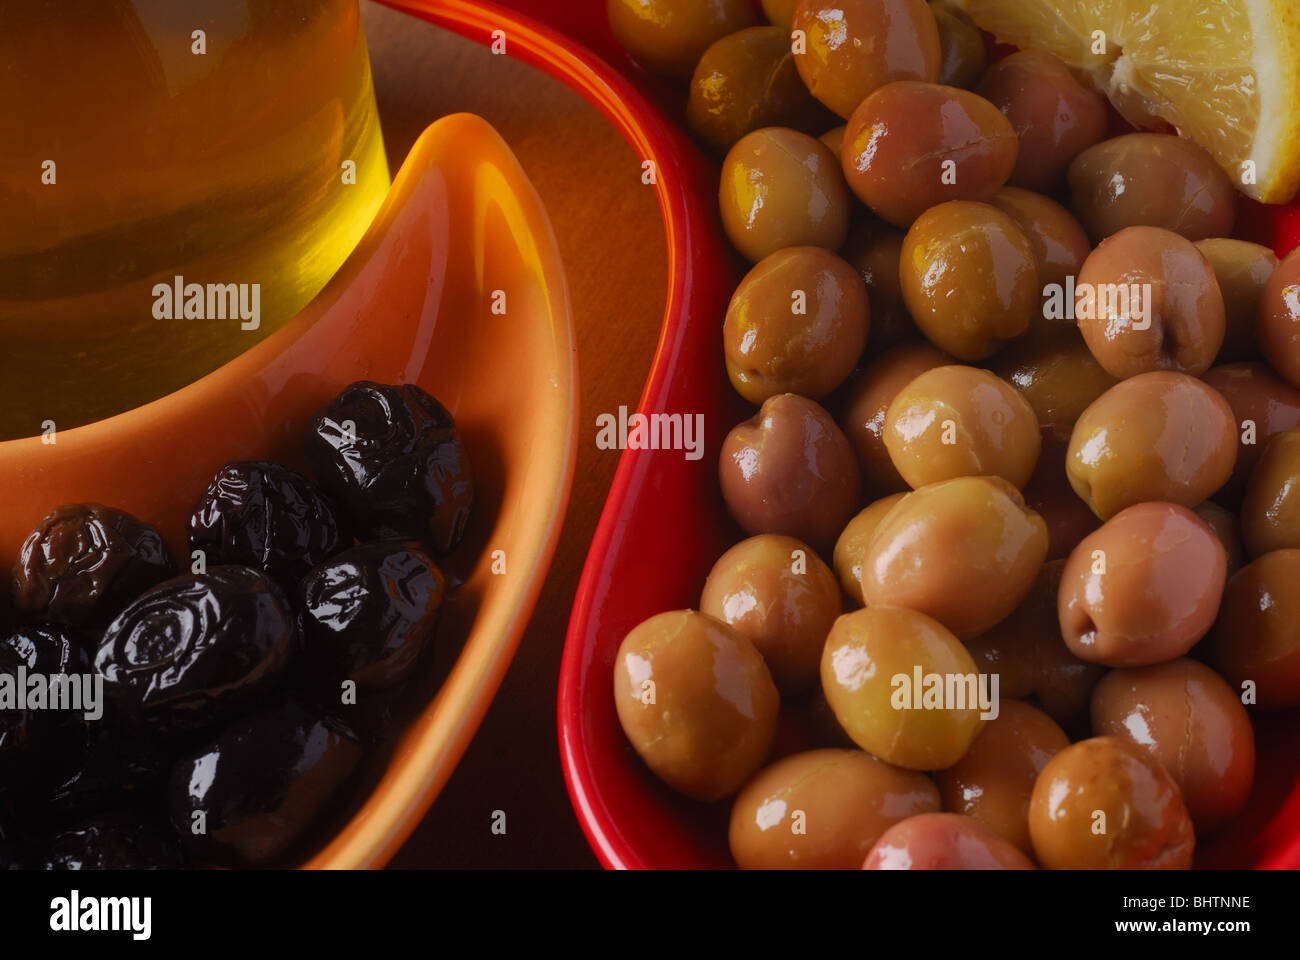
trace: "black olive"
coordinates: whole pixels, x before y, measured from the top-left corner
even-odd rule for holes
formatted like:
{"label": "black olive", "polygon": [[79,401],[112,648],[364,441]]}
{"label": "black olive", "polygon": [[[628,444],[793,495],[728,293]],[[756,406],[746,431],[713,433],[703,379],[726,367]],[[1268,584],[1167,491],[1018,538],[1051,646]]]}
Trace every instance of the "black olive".
{"label": "black olive", "polygon": [[50,512],[27,537],[21,547],[14,569],[13,598],[17,611],[28,618],[81,626],[103,626],[135,597],[148,588],[176,574],[176,563],[159,530],[120,510],[93,502],[63,505]]}
{"label": "black olive", "polygon": [[242,566],[217,566],[203,574],[178,577],[155,586],[126,608],[106,629],[95,658],[95,669],[104,676],[105,693],[130,724],[141,725],[163,736],[210,727],[253,705],[276,685],[285,672],[295,649],[296,629],[291,609],[281,589],[263,573]]}
{"label": "black olive", "polygon": [[171,824],[193,859],[217,865],[259,866],[282,862],[333,807],[357,769],[363,751],[356,735],[345,722],[293,700],[236,721],[212,743],[175,764],[167,791]]}
{"label": "black olive", "polygon": [[314,568],[303,580],[299,589],[299,619],[304,662],[315,678],[338,694],[340,681],[353,680],[358,687],[382,687],[398,683],[408,675],[433,634],[444,589],[444,579],[430,555],[413,542],[381,541],[359,545]]}
{"label": "black olive", "polygon": [[388,386],[362,381],[348,386],[310,421],[304,442],[308,460],[322,488],[344,505],[361,539],[401,538],[426,540],[439,556],[452,550],[464,537],[474,494],[472,471],[451,414],[435,399],[415,385]]}
{"label": "black olive", "polygon": [[85,716],[91,706],[84,701],[74,710],[70,701],[56,705],[46,693],[32,705],[37,684],[47,692],[54,677],[67,677],[78,684],[90,676],[90,663],[82,641],[63,625],[43,624],[17,627],[0,636],[0,795],[16,795],[39,781],[63,775],[84,738]]}
{"label": "black olive", "polygon": [[336,510],[306,477],[284,466],[267,461],[239,461],[226,464],[214,476],[188,518],[187,531],[190,550],[203,550],[210,564],[240,564],[262,570],[290,591],[308,570],[350,544],[352,540],[341,532]]}
{"label": "black olive", "polygon": [[97,816],[58,833],[51,840],[44,861],[46,870],[159,870],[180,869],[186,866],[183,850],[167,826],[151,815],[140,811],[120,811]]}

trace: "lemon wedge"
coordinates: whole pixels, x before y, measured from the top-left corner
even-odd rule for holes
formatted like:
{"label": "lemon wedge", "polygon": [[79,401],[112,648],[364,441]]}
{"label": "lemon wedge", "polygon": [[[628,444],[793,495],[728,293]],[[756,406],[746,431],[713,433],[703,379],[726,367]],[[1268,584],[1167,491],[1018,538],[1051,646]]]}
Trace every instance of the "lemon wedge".
{"label": "lemon wedge", "polygon": [[958,0],[959,7],[980,27],[1009,45],[1050,51],[1092,82],[1129,121],[1140,127],[1158,126],[1163,120],[1210,152],[1244,193],[1266,203],[1289,203],[1300,187],[1300,1],[1285,0]]}

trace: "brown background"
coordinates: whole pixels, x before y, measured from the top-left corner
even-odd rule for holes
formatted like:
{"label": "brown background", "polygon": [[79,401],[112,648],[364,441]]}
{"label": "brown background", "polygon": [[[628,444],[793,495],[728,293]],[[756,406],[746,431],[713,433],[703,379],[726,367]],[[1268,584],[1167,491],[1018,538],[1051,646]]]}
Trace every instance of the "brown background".
{"label": "brown background", "polygon": [[[579,348],[581,404],[577,468],[563,534],[536,610],[508,674],[475,739],[438,800],[392,864],[397,867],[597,867],[571,809],[559,765],[555,718],[558,670],[571,604],[586,553],[618,461],[618,452],[596,449],[594,421],[598,413],[636,404],[652,358],[664,310],[667,278],[664,231],[654,190],[641,184],[640,160],[609,123],[574,92],[541,73],[434,26],[373,4],[361,5],[390,169],[395,173],[419,133],[439,116],[463,110],[479,114],[493,124],[511,145],[548,208],[567,270]],[[506,835],[491,834],[491,812],[506,811]]]}

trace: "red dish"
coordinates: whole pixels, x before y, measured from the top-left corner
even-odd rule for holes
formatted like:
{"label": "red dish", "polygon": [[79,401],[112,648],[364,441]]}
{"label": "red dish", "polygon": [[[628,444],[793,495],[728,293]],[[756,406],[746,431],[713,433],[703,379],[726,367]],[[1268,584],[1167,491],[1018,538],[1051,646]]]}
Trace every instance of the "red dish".
{"label": "red dish", "polygon": [[[613,658],[624,635],[641,620],[662,611],[696,606],[705,577],[716,558],[742,536],[727,516],[717,486],[717,458],[724,433],[753,411],[731,391],[722,361],[721,318],[743,268],[723,236],[717,213],[717,169],[680,130],[681,96],[632,64],[608,31],[604,0],[509,0],[500,4],[462,0],[384,0],[390,5],[489,45],[501,29],[510,54],[560,79],[602,110],[644,159],[653,161],[667,236],[670,285],[661,337],[638,411],[705,415],[704,458],[688,462],[680,451],[625,450],[589,551],[569,624],[559,682],[558,713],[561,760],[576,814],[599,860],[612,868],[678,868],[731,866],[726,840],[727,802],[704,807],[675,795],[649,774],[624,738],[615,715],[612,693]],[[1271,714],[1255,712],[1258,753],[1256,785],[1249,806],[1231,825],[1206,841],[1198,852],[1198,865],[1209,867],[1300,868],[1300,711]],[[1240,235],[1274,246],[1280,256],[1300,244],[1300,204],[1278,210],[1251,204],[1241,220]]]}

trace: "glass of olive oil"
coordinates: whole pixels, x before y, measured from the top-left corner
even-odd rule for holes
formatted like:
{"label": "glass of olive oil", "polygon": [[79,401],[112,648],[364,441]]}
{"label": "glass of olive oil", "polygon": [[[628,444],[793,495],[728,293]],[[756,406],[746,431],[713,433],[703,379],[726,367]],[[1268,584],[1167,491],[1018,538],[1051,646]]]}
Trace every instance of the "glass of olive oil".
{"label": "glass of olive oil", "polygon": [[14,5],[0,36],[0,440],[71,428],[154,400],[210,372],[282,326],[324,286],[363,234],[390,185],[357,0],[62,0]]}

